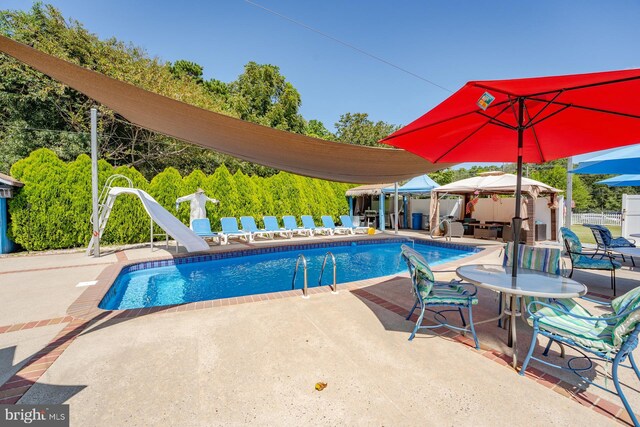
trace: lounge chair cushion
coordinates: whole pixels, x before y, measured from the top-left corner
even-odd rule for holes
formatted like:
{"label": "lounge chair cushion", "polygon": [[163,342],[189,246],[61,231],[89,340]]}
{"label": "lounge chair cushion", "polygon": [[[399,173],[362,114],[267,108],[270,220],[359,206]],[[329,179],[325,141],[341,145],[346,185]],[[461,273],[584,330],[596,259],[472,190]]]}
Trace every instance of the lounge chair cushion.
{"label": "lounge chair cushion", "polygon": [[635,244],[623,237],[613,238],[611,233],[609,229],[601,225],[583,224],[583,225],[596,230],[599,231],[603,242],[605,246],[610,248],[621,247],[635,247]]}
{"label": "lounge chair cushion", "polygon": [[[608,323],[604,320],[599,321],[580,319],[561,313],[548,307],[542,307],[535,312],[535,316],[539,318],[539,327],[543,330],[572,340],[576,343],[592,350],[603,352],[618,351],[613,341],[612,334],[614,328],[613,324]],[[590,312],[572,299],[563,299],[551,302],[551,304],[573,314],[585,317],[594,317]],[[533,326],[533,317],[528,317],[527,322]]]}
{"label": "lounge chair cushion", "polygon": [[[518,263],[519,267],[558,275],[562,272],[560,270],[561,260],[561,253],[560,249],[536,247],[519,244],[519,250]],[[503,262],[505,266],[513,266],[513,242],[509,242],[505,248],[505,256]]]}
{"label": "lounge chair cushion", "polygon": [[571,253],[570,255],[574,268],[584,269],[607,270],[617,269],[621,268],[621,264],[616,261],[611,261],[608,259],[594,259],[581,254],[582,252],[582,245],[579,239],[575,233],[566,227],[562,227],[561,232],[564,239],[568,242]]}
{"label": "lounge chair cushion", "polygon": [[614,344],[618,346],[622,344],[627,336],[629,334],[634,330],[640,320],[640,310],[636,310],[640,307],[640,288],[636,288],[613,300],[611,304],[613,309],[616,314],[620,314],[627,311],[630,311],[630,313],[620,318],[612,332],[612,339]]}

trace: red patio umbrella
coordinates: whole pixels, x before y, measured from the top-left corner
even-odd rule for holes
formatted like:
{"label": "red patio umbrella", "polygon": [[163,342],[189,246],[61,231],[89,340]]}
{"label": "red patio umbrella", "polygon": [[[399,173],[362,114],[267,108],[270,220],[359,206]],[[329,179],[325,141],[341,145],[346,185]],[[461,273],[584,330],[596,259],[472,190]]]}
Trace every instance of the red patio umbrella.
{"label": "red patio umbrella", "polygon": [[[522,177],[522,162],[540,163],[556,159],[640,142],[640,69],[562,76],[470,82],[426,114],[381,141],[387,144],[402,148],[435,163],[486,162],[517,162],[519,179]],[[514,241],[518,243],[521,224],[521,180],[517,179],[516,210],[513,220]],[[517,245],[514,245],[514,259],[513,276],[517,276]]]}

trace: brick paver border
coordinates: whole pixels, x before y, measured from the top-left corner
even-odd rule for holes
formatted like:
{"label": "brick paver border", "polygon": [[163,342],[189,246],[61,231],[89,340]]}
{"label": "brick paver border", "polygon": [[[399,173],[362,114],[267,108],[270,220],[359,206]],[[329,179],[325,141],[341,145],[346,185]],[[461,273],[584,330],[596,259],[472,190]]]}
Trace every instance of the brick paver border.
{"label": "brick paver border", "polygon": [[[526,377],[582,405],[623,424],[633,425],[625,408],[619,404],[610,401],[562,380],[548,373],[542,371],[534,367],[530,367],[525,374]],[[468,337],[457,334],[452,339],[462,343],[475,352],[507,368],[517,374],[512,367],[512,357],[497,350],[481,346],[480,350],[476,350],[474,341]],[[393,303],[363,289],[354,289],[350,291],[355,295],[403,317],[407,315],[408,309]],[[419,317],[414,313],[410,320],[415,323]],[[604,295],[593,294],[595,296],[612,299]],[[445,333],[435,333],[439,336]]]}
{"label": "brick paver border", "polygon": [[40,378],[75,339],[78,336],[89,326],[100,319],[100,317],[89,320],[73,319],[42,349],[32,356],[19,371],[6,381],[0,388],[0,404],[16,404],[24,395]]}
{"label": "brick paver border", "polygon": [[41,327],[63,323],[71,322],[73,320],[73,316],[67,316],[63,317],[59,317],[50,319],[45,319],[37,321],[32,321],[23,323],[19,323],[10,325],[0,326],[0,334],[7,333],[24,330]]}

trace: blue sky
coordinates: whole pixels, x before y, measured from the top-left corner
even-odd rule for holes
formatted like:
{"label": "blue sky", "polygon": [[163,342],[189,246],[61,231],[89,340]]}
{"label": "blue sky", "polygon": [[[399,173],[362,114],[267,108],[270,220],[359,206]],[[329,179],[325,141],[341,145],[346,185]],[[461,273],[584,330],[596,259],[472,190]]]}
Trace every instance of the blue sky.
{"label": "blue sky", "polygon": [[[260,4],[320,30],[454,91],[469,80],[511,78],[587,72],[640,67],[640,3],[636,1],[488,1],[339,1],[305,2],[286,0],[254,0]],[[234,80],[248,61],[276,64],[302,95],[302,112],[306,119],[320,119],[331,130],[341,114],[348,112],[367,112],[372,119],[403,125],[410,122],[446,98],[448,92],[323,37],[241,0],[208,1],[116,0],[97,2],[74,0],[48,0],[67,17],[76,19],[101,38],[114,37],[142,47],[151,55],[170,61],[185,59],[202,64],[206,78],[214,77],[224,81]],[[25,0],[4,0],[1,8],[28,9],[33,2]]]}

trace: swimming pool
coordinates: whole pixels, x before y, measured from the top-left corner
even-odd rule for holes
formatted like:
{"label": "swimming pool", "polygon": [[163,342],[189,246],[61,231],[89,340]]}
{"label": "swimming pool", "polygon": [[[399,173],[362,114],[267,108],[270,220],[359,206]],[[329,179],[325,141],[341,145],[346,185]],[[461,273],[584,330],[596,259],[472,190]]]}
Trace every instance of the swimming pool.
{"label": "swimming pool", "polygon": [[[400,244],[410,244],[422,254],[432,266],[463,258],[480,250],[465,246],[422,240],[411,241],[404,239],[368,239],[363,241],[348,241],[253,249],[134,264],[124,268],[98,306],[103,309],[116,310],[151,307],[291,290],[294,270],[298,254],[303,253],[308,261],[308,287],[317,287],[321,266],[325,255],[329,250],[335,255],[337,266],[337,284],[406,272],[406,265],[400,259]],[[332,264],[329,259],[323,278],[323,286],[332,283]],[[295,290],[303,287],[302,265],[296,279]]]}

